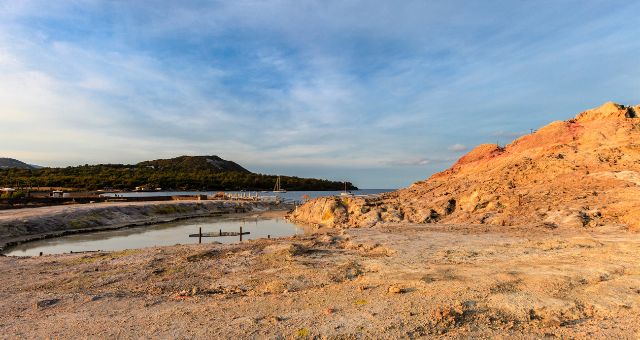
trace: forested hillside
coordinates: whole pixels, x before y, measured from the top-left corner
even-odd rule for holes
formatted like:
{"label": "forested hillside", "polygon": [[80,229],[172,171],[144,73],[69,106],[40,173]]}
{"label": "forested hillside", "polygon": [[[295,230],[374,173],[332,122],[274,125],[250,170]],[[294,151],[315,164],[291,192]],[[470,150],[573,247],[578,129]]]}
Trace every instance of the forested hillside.
{"label": "forested hillside", "polygon": [[[60,168],[22,169],[17,168],[5,169],[0,169],[0,185],[14,187],[61,187],[91,190],[106,189],[115,189],[130,190],[138,186],[145,186],[167,190],[269,190],[273,189],[277,176],[252,173],[235,163],[223,160],[214,156],[189,157],[185,156],[167,160],[148,161],[133,165],[110,164],[90,165]],[[282,188],[289,190],[340,190],[344,189],[344,183],[340,182],[309,178],[281,176]],[[349,189],[356,189],[349,182]]]}

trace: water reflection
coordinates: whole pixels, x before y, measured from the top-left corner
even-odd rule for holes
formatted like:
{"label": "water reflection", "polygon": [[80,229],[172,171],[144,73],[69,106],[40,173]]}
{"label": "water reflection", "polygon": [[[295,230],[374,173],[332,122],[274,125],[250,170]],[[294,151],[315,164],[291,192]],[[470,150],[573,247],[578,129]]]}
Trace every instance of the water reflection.
{"label": "water reflection", "polygon": [[[303,233],[304,228],[291,223],[282,218],[274,217],[246,216],[241,218],[222,217],[200,218],[140,227],[65,236],[61,237],[36,241],[22,244],[10,249],[4,254],[12,256],[37,256],[41,251],[45,254],[56,254],[73,252],[102,250],[106,251],[130,249],[158,246],[165,246],[179,244],[193,244],[198,243],[198,237],[189,237],[189,234],[197,234],[200,227],[203,233],[218,232],[238,232],[242,225],[244,232],[251,232],[247,235],[243,235],[243,240],[272,237],[280,237]],[[239,241],[239,236],[227,236],[225,237],[210,237],[202,238],[202,243],[220,242],[225,243],[235,243]]]}

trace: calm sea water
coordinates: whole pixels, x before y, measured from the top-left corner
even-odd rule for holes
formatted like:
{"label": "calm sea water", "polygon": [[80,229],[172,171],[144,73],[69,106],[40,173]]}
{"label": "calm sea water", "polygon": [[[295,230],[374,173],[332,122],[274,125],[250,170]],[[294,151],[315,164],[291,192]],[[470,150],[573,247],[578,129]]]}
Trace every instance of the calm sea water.
{"label": "calm sea water", "polygon": [[[331,196],[340,195],[341,191],[291,191],[284,193],[274,193],[270,191],[264,192],[258,191],[258,194],[265,196],[272,196],[276,195],[282,198],[286,201],[292,200],[299,201],[303,200],[303,198],[306,194],[309,198],[314,198],[324,196]],[[203,194],[212,195],[220,191],[162,191],[158,192],[133,192],[111,193],[101,194],[104,196],[136,197],[157,196],[166,196],[189,195]],[[357,195],[373,195],[392,191],[396,189],[363,189],[361,190],[355,190],[351,192]],[[238,191],[225,191],[228,193],[241,193]],[[255,190],[247,193],[256,194]]]}
{"label": "calm sea water", "polygon": [[[9,249],[4,255],[17,256],[36,256],[41,252],[45,254],[56,254],[85,251],[93,251],[97,250],[110,251],[158,246],[166,246],[180,244],[198,244],[198,238],[187,236],[191,234],[197,234],[201,227],[203,233],[223,231],[224,232],[238,232],[241,225],[244,232],[250,232],[250,235],[243,235],[243,240],[271,237],[281,237],[304,233],[304,228],[287,221],[282,218],[263,218],[259,216],[246,216],[241,218],[231,217],[217,217],[199,218],[139,227],[72,235],[25,243]],[[208,237],[202,239],[202,243],[218,242],[223,243],[234,243],[239,242],[239,236],[228,236],[226,237]]]}

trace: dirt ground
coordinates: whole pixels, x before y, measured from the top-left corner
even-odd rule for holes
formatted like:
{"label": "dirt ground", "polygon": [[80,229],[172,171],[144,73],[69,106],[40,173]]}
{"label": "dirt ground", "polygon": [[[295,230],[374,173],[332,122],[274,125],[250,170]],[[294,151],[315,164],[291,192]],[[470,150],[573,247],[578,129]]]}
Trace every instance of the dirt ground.
{"label": "dirt ground", "polygon": [[152,248],[106,253],[55,255],[31,258],[0,257],[0,337],[5,338],[256,338],[417,338],[421,337],[484,338],[616,338],[639,339],[640,332],[640,234],[611,226],[586,229],[549,229],[460,225],[387,225],[370,228],[335,230],[277,240],[257,240],[234,245],[211,244]]}

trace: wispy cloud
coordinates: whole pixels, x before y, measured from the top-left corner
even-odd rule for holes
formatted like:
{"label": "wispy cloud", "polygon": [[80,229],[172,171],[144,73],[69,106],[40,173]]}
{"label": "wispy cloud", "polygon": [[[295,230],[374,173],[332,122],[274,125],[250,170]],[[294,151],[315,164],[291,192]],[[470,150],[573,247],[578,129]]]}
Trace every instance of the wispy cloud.
{"label": "wispy cloud", "polygon": [[459,152],[468,150],[469,148],[463,144],[458,143],[456,144],[450,145],[447,149],[450,151],[455,152]]}
{"label": "wispy cloud", "polygon": [[449,163],[455,160],[452,158],[436,159],[422,158],[416,158],[412,159],[407,159],[393,160],[385,161],[384,164],[395,166],[419,166],[436,165],[440,165]]}
{"label": "wispy cloud", "polygon": [[586,3],[578,1],[498,2],[441,2],[407,1],[400,4],[365,1],[304,2],[283,0],[265,2],[247,1],[182,2],[38,1],[0,1],[0,131],[3,136],[0,155],[21,158],[30,163],[53,165],[105,162],[128,162],[186,154],[216,154],[242,163],[253,170],[318,176],[318,168],[326,178],[349,179],[361,186],[399,187],[424,178],[454,161],[449,157],[482,142],[507,142],[552,120],[561,119],[607,100],[636,104],[640,71],[636,61],[640,45],[640,28],[627,15],[639,11],[640,4],[620,1]]}
{"label": "wispy cloud", "polygon": [[390,161],[386,163],[390,165],[403,166],[420,166],[432,164],[433,162],[432,160],[424,158],[420,158],[422,159],[402,160]]}

